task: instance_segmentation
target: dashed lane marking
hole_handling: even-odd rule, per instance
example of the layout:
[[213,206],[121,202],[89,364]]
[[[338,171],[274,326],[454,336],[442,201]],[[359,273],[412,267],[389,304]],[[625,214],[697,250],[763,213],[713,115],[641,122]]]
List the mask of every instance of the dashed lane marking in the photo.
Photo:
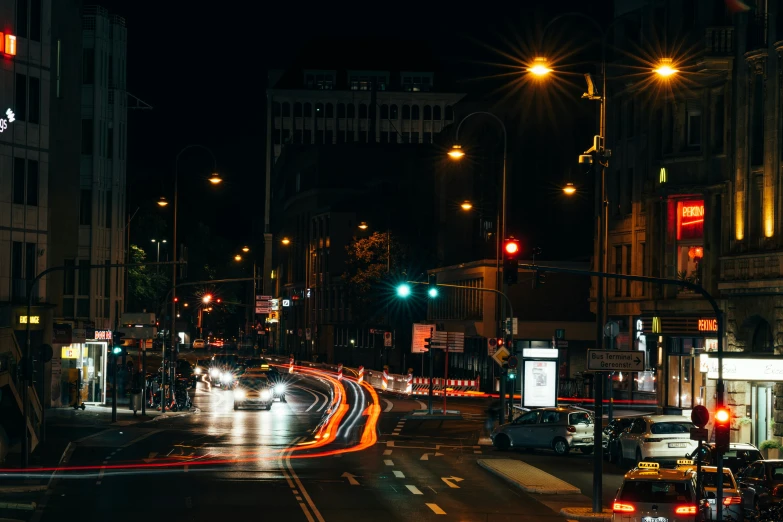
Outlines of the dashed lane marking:
[[394,406],[392,402],[386,399],[383,399],[383,400],[386,404],[386,408],[384,409],[384,413],[386,413],[390,412],[393,408],[393,406]]
[[423,494],[416,486],[410,485],[406,485],[406,487],[409,491],[415,495],[423,495]]
[[395,470],[396,471],[393,471],[395,477],[398,478],[405,478],[405,476],[403,473],[403,472]]
[[436,504],[432,503],[426,503],[426,504],[435,514],[440,515],[445,515],[446,513],[445,511]]
[[387,456],[391,455],[393,450],[389,449],[385,450],[384,449],[383,455],[385,456]]
[[390,459],[387,459],[383,461],[386,466],[394,466],[394,462],[391,460]]

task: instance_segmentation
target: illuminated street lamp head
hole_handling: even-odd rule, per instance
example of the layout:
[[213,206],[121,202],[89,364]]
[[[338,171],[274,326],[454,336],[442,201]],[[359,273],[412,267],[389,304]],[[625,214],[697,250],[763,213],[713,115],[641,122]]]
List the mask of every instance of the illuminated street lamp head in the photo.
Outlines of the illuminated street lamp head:
[[234,260],[238,262],[242,260],[242,256],[238,254],[234,256]]
[[156,239],[151,239],[152,244],[153,243],[156,243]]
[[212,295],[210,294],[206,294],[202,297],[202,301],[205,303],[209,303],[212,299]]
[[464,151],[462,149],[461,145],[457,144],[454,144],[447,154],[454,160],[458,160],[462,159],[465,155]]
[[219,174],[215,172],[216,173],[212,173],[211,177],[209,179],[210,183],[214,185],[220,184],[223,181]]
[[244,253],[248,253],[250,250],[251,249],[247,246],[244,246],[242,249],[242,250]]
[[659,63],[659,66],[654,70],[660,77],[667,78],[679,72],[678,70],[674,68],[672,58],[662,58]]
[[400,284],[397,288],[396,290],[399,297],[406,298],[410,296],[411,294],[411,287],[407,284]]
[[576,188],[573,183],[569,182],[563,187],[563,191],[566,195],[570,196],[576,193]]
[[366,222],[362,221],[357,227],[363,230],[367,230],[369,227],[369,226]]
[[545,76],[553,71],[548,66],[548,62],[546,58],[542,57],[538,57],[534,59],[533,64],[528,68],[528,72],[529,72],[537,76]]
[[282,244],[284,245],[288,245],[292,242],[291,241],[288,237],[283,237],[281,241]]
[[460,205],[460,206],[462,210],[468,211],[472,209],[473,207],[472,203],[470,201],[466,200]]
[[166,207],[169,203],[167,199],[163,196],[161,196],[158,201],[157,204],[161,207]]

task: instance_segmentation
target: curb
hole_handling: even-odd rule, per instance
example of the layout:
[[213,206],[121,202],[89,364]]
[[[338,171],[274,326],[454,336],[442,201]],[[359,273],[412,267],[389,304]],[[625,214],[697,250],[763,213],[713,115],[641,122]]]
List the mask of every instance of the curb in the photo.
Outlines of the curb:
[[[580,489],[554,477],[558,481],[565,485],[561,487],[548,487],[540,485],[527,485],[500,471],[489,466],[488,461],[484,459],[480,459],[476,461],[480,467],[516,486],[527,493],[531,493],[553,495],[582,494]],[[499,459],[490,459],[493,460],[501,460]]]
[[612,510],[605,509],[600,513],[593,513],[592,508],[590,507],[567,507],[561,509],[560,514],[569,519],[580,521],[587,521],[612,520]]
[[27,485],[25,486],[0,486],[0,494],[25,493],[45,491],[49,488],[45,485]]
[[30,511],[34,511],[36,508],[36,502],[28,503],[14,503],[0,502],[0,509],[12,509]]

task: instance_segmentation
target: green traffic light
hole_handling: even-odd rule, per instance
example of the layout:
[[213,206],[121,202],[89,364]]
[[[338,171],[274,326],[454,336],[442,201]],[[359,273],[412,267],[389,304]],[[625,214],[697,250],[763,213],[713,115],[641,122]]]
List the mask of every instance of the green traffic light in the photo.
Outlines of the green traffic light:
[[118,355],[122,353],[122,347],[120,346],[113,346],[113,347],[112,351],[114,355]]
[[436,298],[438,295],[438,289],[435,287],[433,287],[429,289],[428,292],[429,297],[434,298]]
[[397,287],[397,294],[399,297],[406,298],[410,296],[411,294],[411,287],[407,284],[402,284]]

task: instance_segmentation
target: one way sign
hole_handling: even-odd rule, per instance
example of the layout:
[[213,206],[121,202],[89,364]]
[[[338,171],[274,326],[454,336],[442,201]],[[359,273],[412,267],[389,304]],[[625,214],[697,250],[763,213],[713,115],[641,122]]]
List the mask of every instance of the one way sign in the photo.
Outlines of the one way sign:
[[644,371],[644,355],[637,351],[599,350],[588,350],[587,361],[587,369],[595,371],[626,371],[630,372],[639,371]]

